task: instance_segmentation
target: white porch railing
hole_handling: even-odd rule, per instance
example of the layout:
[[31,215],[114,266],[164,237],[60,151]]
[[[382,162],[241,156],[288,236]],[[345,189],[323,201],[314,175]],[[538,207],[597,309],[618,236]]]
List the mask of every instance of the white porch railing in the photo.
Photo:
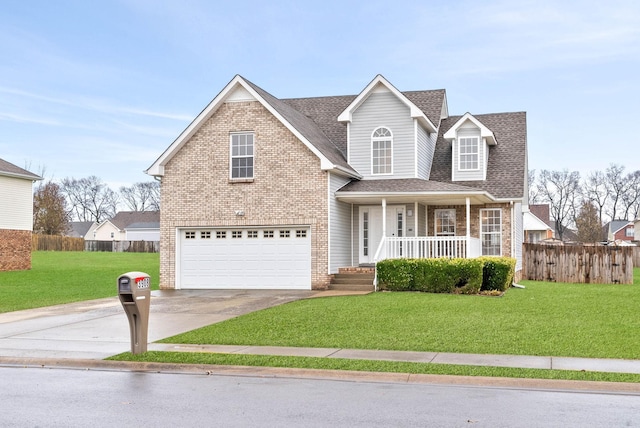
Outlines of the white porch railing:
[[477,238],[468,238],[465,236],[451,236],[449,237],[383,237],[374,257],[375,262],[385,259],[392,258],[438,258],[442,257],[453,258],[473,258],[481,256],[481,241]]

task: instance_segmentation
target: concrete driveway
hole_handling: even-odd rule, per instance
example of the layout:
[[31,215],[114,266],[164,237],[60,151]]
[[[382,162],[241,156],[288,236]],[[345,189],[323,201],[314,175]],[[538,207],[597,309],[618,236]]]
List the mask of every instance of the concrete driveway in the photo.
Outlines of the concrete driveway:
[[[116,296],[109,298],[0,314],[0,356],[10,357],[100,359],[131,350],[128,320],[117,296]],[[151,303],[148,341],[151,342],[254,311],[301,299],[322,295],[322,292],[313,291],[263,290],[161,290],[151,292]]]

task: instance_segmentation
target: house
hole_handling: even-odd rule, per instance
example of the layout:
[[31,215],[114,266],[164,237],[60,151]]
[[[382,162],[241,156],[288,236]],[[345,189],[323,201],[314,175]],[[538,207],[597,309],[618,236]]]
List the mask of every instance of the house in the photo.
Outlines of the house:
[[623,220],[612,220],[603,227],[603,240],[610,242],[630,242],[634,240],[635,230],[633,221]]
[[87,235],[86,239],[100,241],[160,241],[160,213],[157,211],[119,211],[113,218],[104,221],[96,225]]
[[549,204],[532,204],[528,206],[528,210],[524,209],[523,216],[524,242],[531,243],[538,243],[547,240],[553,239],[554,235],[553,229],[550,225]]
[[639,218],[634,221],[634,241],[639,242],[640,242],[640,218]]
[[0,271],[26,270],[31,268],[31,238],[33,227],[33,190],[32,185],[34,181],[43,180],[39,176],[6,161],[0,158]]
[[89,221],[88,222],[80,221],[69,222],[69,229],[65,236],[82,238],[86,240],[91,240],[93,236],[92,237],[92,232],[94,228],[98,226],[98,223]]
[[161,180],[162,209],[160,224],[160,288],[325,289],[341,268],[373,265],[381,259],[393,257],[474,257],[482,255],[514,256],[521,271],[522,211],[527,202],[527,167],[526,116],[524,112],[449,116],[445,90],[401,92],[379,74],[358,95],[279,99],[237,74],[145,172]]

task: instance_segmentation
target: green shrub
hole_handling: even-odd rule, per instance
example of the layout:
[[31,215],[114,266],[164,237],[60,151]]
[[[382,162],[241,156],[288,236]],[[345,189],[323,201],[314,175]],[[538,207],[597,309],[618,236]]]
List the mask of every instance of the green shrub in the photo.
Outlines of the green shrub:
[[387,259],[377,263],[376,267],[377,275],[378,289],[382,290],[399,291],[413,291],[414,287],[414,283],[415,259]]
[[382,290],[399,291],[418,291],[436,293],[476,294],[481,290],[483,275],[483,262],[477,259],[452,259],[440,258],[438,259],[389,259],[379,262],[377,266],[378,287]]
[[489,291],[493,290],[504,291],[510,287],[514,279],[516,261],[514,258],[504,257],[482,257],[478,259],[484,264],[482,285],[481,290],[484,291]]

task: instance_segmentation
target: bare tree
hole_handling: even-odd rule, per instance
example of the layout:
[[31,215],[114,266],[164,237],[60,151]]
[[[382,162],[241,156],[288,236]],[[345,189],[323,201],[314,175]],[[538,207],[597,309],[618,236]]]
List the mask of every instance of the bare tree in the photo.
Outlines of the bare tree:
[[528,170],[528,192],[529,190],[528,198],[529,204],[537,204],[541,202],[540,194],[536,185],[536,170]]
[[624,212],[623,219],[628,220],[635,220],[638,216],[638,211],[640,208],[640,171],[636,171],[629,173],[626,177],[627,184],[628,186],[626,192],[622,194],[621,203],[621,210]]
[[584,197],[592,203],[596,207],[600,223],[604,225],[604,210],[610,198],[610,193],[605,174],[601,171],[595,171],[588,175],[583,185]]
[[599,218],[597,208],[590,200],[585,200],[582,204],[576,219],[576,225],[578,240],[583,243],[593,243],[601,241],[603,238],[602,223]]
[[605,175],[608,188],[610,192],[609,215],[611,220],[626,219],[619,216],[625,214],[624,211],[624,195],[629,192],[629,191],[633,184],[628,181],[628,176],[624,174],[625,167],[621,165],[611,164],[606,170]]
[[70,215],[66,206],[66,200],[58,184],[48,181],[49,182],[39,184],[34,193],[33,210],[33,232],[49,235],[60,235],[66,232],[69,228]]
[[555,228],[558,234],[558,239],[563,239],[564,232],[569,225],[576,216],[576,203],[580,193],[580,174],[576,171],[570,172],[566,169],[562,171],[554,171],[542,170],[540,174],[537,189],[543,201],[549,203],[551,216],[555,223]]
[[62,189],[66,196],[70,204],[73,215],[78,221],[93,221],[100,222],[106,219],[113,217],[116,213],[118,201],[118,195],[96,176],[80,179],[68,178],[62,179]]
[[131,211],[158,211],[160,207],[160,189],[159,182],[155,181],[143,182],[136,183],[129,187],[124,186],[120,188],[120,194],[124,203],[125,203]]

